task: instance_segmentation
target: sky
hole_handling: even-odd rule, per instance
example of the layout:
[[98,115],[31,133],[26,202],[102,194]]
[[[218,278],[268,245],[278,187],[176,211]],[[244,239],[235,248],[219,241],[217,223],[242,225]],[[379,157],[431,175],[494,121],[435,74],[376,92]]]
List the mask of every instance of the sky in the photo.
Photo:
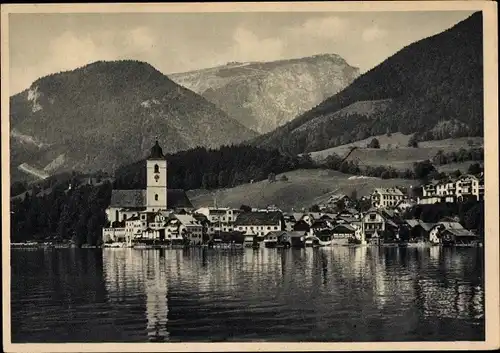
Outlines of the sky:
[[9,24],[10,96],[29,87],[33,81],[48,74],[74,69],[99,60],[135,59],[148,62],[164,74],[182,72],[221,65],[231,61],[269,61],[310,56],[315,54],[334,53],[343,57],[349,64],[360,68],[361,72],[367,71],[412,42],[442,32],[471,15],[470,11],[429,11],[423,12],[270,12],[234,13],[109,13],[9,14]]

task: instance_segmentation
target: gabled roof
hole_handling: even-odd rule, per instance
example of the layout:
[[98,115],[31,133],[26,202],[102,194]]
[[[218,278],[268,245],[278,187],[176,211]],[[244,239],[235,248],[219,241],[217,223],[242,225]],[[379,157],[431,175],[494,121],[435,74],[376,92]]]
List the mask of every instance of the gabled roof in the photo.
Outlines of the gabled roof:
[[311,226],[312,228],[323,227],[327,227],[329,226],[329,222],[327,220],[323,219],[317,219],[319,220],[315,220]]
[[201,226],[200,222],[195,218],[191,215],[183,214],[175,214],[174,217],[181,223],[186,226]]
[[144,207],[146,204],[146,190],[112,190],[110,206],[111,207],[127,208],[132,207]]
[[458,222],[440,222],[435,225],[440,225],[444,226],[445,229],[464,229],[462,225]]
[[167,205],[168,209],[185,208],[191,209],[193,206],[186,193],[183,189],[167,189]]
[[463,228],[461,229],[455,229],[451,228],[453,229],[446,229],[445,231],[454,235],[458,237],[463,236],[476,236],[476,235],[468,230]]
[[141,219],[137,216],[134,216],[125,220],[126,222],[133,221],[137,221]]
[[304,236],[306,232],[304,231],[289,231],[291,232],[286,232],[286,235],[290,237],[300,237]]
[[430,231],[435,224],[436,223],[427,223],[422,221],[418,219],[407,219],[403,221],[406,222],[412,228],[413,228],[417,226],[421,226],[424,230],[429,231]]
[[[110,205],[109,207],[126,208],[142,208],[146,206],[146,190],[134,189],[136,190],[112,190]],[[192,205],[184,190],[180,189],[167,189],[167,209],[188,208],[192,208]]]
[[268,212],[247,212],[239,214],[236,219],[235,225],[277,225],[282,218],[282,213],[277,211],[270,211]]
[[348,224],[339,224],[333,228],[333,231],[336,232],[343,230],[345,231],[346,230],[349,232],[355,232],[355,228],[351,226]]
[[375,188],[374,192],[378,192],[380,194],[392,195],[396,195],[403,196],[404,195],[402,191],[397,188]]

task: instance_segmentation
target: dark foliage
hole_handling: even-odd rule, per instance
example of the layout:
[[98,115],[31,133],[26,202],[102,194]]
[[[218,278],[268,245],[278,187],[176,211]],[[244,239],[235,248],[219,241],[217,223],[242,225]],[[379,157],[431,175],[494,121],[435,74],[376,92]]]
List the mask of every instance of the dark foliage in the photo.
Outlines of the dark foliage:
[[474,199],[470,199],[463,202],[453,203],[439,203],[428,205],[418,205],[406,211],[402,218],[409,219],[419,219],[425,222],[434,223],[441,221],[446,217],[452,218],[457,217],[459,222],[467,229],[475,229],[481,232],[484,228],[484,201],[478,201]]
[[[271,179],[275,181],[276,174],[310,166],[311,161],[306,158],[292,157],[282,154],[275,150],[269,150],[248,146],[223,146],[218,149],[197,148],[167,156],[168,165],[167,170],[169,188],[178,188],[188,190],[202,188],[210,189],[228,187],[250,182],[251,180],[260,181],[274,175]],[[119,189],[142,189],[146,187],[146,178],[145,159],[131,164],[118,168],[115,174],[115,181],[114,188]]]
[[78,245],[86,244],[97,245],[102,241],[102,229],[106,221],[105,209],[109,204],[112,190],[111,183],[105,182],[98,186],[85,185],[69,190],[65,189],[65,184],[59,184],[54,187],[51,193],[40,197],[27,196],[21,200],[17,200],[11,203],[11,242],[31,240],[42,240],[55,239],[61,241],[67,241],[71,240]]
[[378,149],[380,148],[380,144],[378,140],[379,139],[373,138],[370,142],[367,147],[370,148],[374,148]]

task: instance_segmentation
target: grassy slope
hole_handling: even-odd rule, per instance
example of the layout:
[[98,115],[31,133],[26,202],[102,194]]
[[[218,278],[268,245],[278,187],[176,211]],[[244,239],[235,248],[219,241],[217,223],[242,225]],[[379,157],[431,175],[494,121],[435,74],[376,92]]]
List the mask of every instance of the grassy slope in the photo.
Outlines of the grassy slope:
[[[242,185],[232,188],[219,190],[217,194],[217,201],[219,205],[234,207],[239,207],[243,204],[250,205],[254,207],[264,207],[268,205],[275,205],[284,210],[299,209],[303,207],[308,207],[314,204],[326,201],[330,193],[345,193],[349,195],[355,188],[359,196],[368,195],[375,187],[408,186],[417,183],[411,180],[395,179],[384,180],[376,178],[358,178],[354,176],[330,170],[312,169],[314,170],[298,170],[283,174],[289,178],[287,182],[279,181],[281,174],[277,176],[277,182],[271,183],[264,181]],[[214,205],[214,194],[205,190],[192,190],[187,193],[191,201],[195,207]]]
[[[353,152],[347,160],[360,160],[360,165],[373,166],[382,165],[391,166],[397,169],[411,168],[413,163],[434,157],[439,150],[443,150],[446,153],[457,151],[461,148],[469,149],[468,141],[472,140],[475,146],[483,146],[483,139],[479,137],[472,137],[420,142],[418,148],[412,148],[406,147],[411,135],[404,135],[400,133],[394,133],[389,137],[385,135],[374,136],[380,141],[381,149],[374,149],[365,147],[372,139],[372,137],[349,144],[311,153],[311,157],[315,160],[320,161],[324,160],[330,154],[335,153],[341,156],[345,156],[348,152],[351,146],[357,146],[361,147]],[[453,170],[467,168],[470,163],[465,162],[454,165]]]

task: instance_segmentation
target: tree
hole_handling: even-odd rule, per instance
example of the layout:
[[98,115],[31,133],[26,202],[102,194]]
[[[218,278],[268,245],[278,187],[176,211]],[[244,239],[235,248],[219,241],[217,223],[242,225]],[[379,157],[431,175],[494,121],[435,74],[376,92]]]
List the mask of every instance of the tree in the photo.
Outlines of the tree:
[[270,182],[271,183],[276,181],[276,174],[272,172],[268,174],[268,182]]
[[280,179],[280,180],[284,182],[288,181],[288,179],[286,175],[282,175]]
[[228,183],[228,176],[226,171],[224,170],[220,170],[218,174],[218,186],[221,187],[226,187]]
[[350,199],[354,201],[357,200],[357,195],[358,197],[357,190],[355,189],[353,190],[352,191],[350,195]]
[[252,208],[250,206],[246,205],[244,205],[244,204],[240,206],[240,210],[242,210],[244,212],[251,212],[252,210]]
[[482,172],[482,169],[479,163],[474,163],[469,166],[468,171],[469,174],[478,174]]
[[416,135],[411,135],[413,136],[409,139],[408,146],[408,147],[417,148],[418,148],[418,141],[416,137]]
[[452,175],[452,176],[456,178],[460,177],[462,175],[461,171],[457,169],[458,170],[456,170],[450,174]]
[[378,149],[380,148],[380,144],[378,140],[379,139],[373,138],[370,143],[369,143],[367,147],[370,148],[374,148]]
[[414,172],[417,179],[424,179],[428,177],[431,173],[436,171],[436,170],[434,166],[429,160],[424,160],[426,161],[418,162],[414,163]]
[[313,205],[309,208],[310,213],[311,212],[320,212],[320,210],[319,205],[315,204]]

